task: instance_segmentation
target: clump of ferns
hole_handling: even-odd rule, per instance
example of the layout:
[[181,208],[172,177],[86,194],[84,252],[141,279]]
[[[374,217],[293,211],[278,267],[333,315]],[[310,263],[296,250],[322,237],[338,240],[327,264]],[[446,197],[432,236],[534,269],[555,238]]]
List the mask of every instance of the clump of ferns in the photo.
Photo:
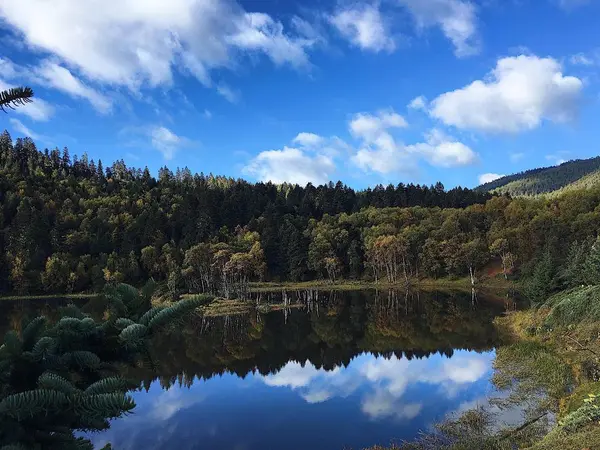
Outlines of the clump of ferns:
[[22,444],[29,448],[92,448],[88,440],[74,437],[74,430],[101,430],[109,427],[109,420],[131,412],[135,405],[128,391],[138,387],[117,375],[120,365],[150,360],[149,339],[167,326],[177,324],[196,307],[208,301],[207,297],[194,297],[163,308],[150,308],[149,289],[140,291],[130,286],[123,284],[108,288],[104,294],[110,312],[105,320],[96,321],[74,307],[65,308],[60,319],[51,325],[44,316],[35,318],[26,325],[20,334],[14,331],[7,333],[0,349],[0,450],[6,450]]

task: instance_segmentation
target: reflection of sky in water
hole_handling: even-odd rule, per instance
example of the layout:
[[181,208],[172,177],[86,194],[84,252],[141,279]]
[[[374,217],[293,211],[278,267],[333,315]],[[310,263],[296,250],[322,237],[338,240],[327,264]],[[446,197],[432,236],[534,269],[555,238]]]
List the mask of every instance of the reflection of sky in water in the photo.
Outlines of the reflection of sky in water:
[[175,386],[165,392],[156,381],[147,392],[134,393],[137,406],[134,414],[113,422],[110,430],[92,437],[96,447],[110,441],[116,449],[233,449],[240,450],[361,448],[378,443],[385,444],[398,439],[410,439],[446,414],[467,409],[491,392],[490,378],[493,352],[483,353],[456,351],[451,359],[438,355],[418,360],[376,357],[369,354],[358,355],[346,368],[340,367],[330,372],[315,368],[309,361],[303,365],[291,361],[277,373],[265,377],[251,374],[242,379],[234,375],[217,376],[207,381],[196,381],[191,388]]

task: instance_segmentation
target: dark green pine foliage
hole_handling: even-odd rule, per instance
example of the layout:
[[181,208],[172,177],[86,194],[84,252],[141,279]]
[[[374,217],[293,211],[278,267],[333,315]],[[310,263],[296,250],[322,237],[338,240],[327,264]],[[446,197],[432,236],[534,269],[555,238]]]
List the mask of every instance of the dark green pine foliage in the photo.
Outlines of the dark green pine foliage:
[[600,239],[599,237],[591,247],[588,255],[585,261],[583,273],[584,273],[584,278],[587,283],[591,285],[596,285],[600,284]]
[[534,266],[533,274],[526,284],[525,289],[528,298],[535,304],[540,304],[546,300],[552,292],[556,291],[557,285],[557,280],[556,271],[557,273],[556,263],[549,249],[546,250]]
[[74,431],[96,431],[108,428],[109,420],[131,412],[136,407],[128,391],[138,387],[116,375],[120,366],[135,366],[148,359],[148,339],[166,327],[177,325],[198,306],[209,300],[205,295],[183,300],[168,307],[152,308],[150,302],[152,287],[148,286],[140,291],[127,284],[107,287],[99,300],[105,307],[105,320],[96,321],[74,307],[65,308],[60,319],[52,324],[44,317],[38,317],[29,322],[20,333],[13,331],[7,333],[0,349],[0,449],[18,448],[37,449],[93,449],[89,440],[75,437]]

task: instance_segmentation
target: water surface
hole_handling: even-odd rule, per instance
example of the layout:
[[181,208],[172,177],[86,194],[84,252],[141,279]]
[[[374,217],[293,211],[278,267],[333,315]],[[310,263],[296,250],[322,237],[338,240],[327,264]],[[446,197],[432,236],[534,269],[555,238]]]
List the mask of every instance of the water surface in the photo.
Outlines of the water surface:
[[[383,292],[330,292],[302,291],[285,294],[263,294],[252,302],[282,302],[297,306],[266,314],[255,308],[246,314],[210,318],[192,317],[184,328],[157,337],[152,344],[153,368],[127,368],[122,375],[135,380],[141,387],[132,393],[137,405],[134,414],[112,421],[110,430],[89,435],[97,449],[109,442],[118,450],[162,449],[266,450],[273,449],[361,449],[368,446],[413,438],[447,415],[461,412],[481,403],[494,391],[490,381],[494,351],[498,339],[491,320],[503,310],[502,302],[480,296],[474,302],[470,294]],[[4,304],[2,320],[5,327],[37,312],[21,306]],[[47,314],[52,302],[42,304]]]

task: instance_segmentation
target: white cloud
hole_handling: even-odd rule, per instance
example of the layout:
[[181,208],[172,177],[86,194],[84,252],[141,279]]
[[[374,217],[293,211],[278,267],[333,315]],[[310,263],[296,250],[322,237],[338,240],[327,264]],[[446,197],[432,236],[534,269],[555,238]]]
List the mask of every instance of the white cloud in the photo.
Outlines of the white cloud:
[[20,120],[12,118],[9,119],[9,120],[14,130],[22,134],[26,137],[30,137],[32,139],[36,140],[40,140],[41,136],[31,130],[23,124]]
[[125,86],[136,91],[145,86],[171,85],[175,69],[186,71],[208,86],[212,85],[211,70],[218,68],[234,68],[241,56],[251,53],[265,55],[277,65],[288,64],[294,67],[303,67],[309,62],[306,50],[315,45],[315,41],[306,37],[286,33],[282,24],[265,14],[247,12],[234,0],[173,0],[167,3],[161,0],[125,0],[116,9],[98,1],[63,0],[59,2],[49,2],[45,0],[3,0],[0,4],[0,17],[6,24],[19,32],[29,47],[49,53],[60,60],[62,66],[74,69],[90,80],[115,86]]
[[232,103],[236,103],[239,99],[239,93],[235,91],[228,86],[224,84],[220,84],[222,85],[217,86],[217,92],[227,100]]
[[212,114],[210,110],[206,109],[205,109],[203,113],[203,115],[206,119],[210,119],[212,118]]
[[[24,105],[19,106],[15,111],[16,113],[28,116],[31,119],[37,121],[46,121],[54,114],[54,108],[49,103],[34,95],[33,101]],[[0,91],[7,90],[16,86],[15,85],[6,83],[0,79]]]
[[387,174],[400,171],[411,172],[415,170],[415,160],[404,150],[404,146],[396,141],[390,132],[391,129],[408,127],[404,118],[393,111],[388,111],[381,111],[375,115],[363,113],[356,114],[349,124],[351,134],[362,141],[360,149],[352,158],[353,163],[364,171],[371,171],[383,174]]
[[434,129],[426,135],[426,142],[408,146],[406,148],[408,152],[413,152],[425,158],[432,165],[446,168],[453,167],[470,165],[476,163],[479,159],[477,155],[471,148],[447,135],[440,130]]
[[498,133],[513,133],[538,127],[543,119],[561,123],[570,121],[577,115],[580,95],[583,85],[582,81],[576,77],[563,75],[560,64],[555,59],[521,55],[516,57],[507,57],[499,60],[495,68],[485,80],[478,80],[463,88],[440,95],[432,103],[431,115],[447,124],[459,128]]
[[313,379],[319,375],[319,372],[312,363],[306,361],[304,365],[294,361],[288,363],[278,372],[263,378],[263,382],[267,385],[281,387],[286,386],[294,389],[307,386]]
[[95,109],[102,113],[107,113],[111,110],[112,106],[110,99],[93,89],[83,83],[77,78],[67,69],[55,63],[45,60],[42,64],[34,69],[36,76],[41,78],[47,85],[64,92],[72,97],[85,99],[90,102]]
[[355,46],[363,50],[367,50],[377,52],[384,51],[391,52],[395,50],[396,45],[394,40],[390,33],[388,26],[381,13],[378,4],[362,4],[356,3],[337,10],[329,19],[331,23],[339,32],[343,36],[347,39]]
[[169,129],[163,126],[156,126],[148,129],[148,133],[151,140],[151,143],[154,148],[162,153],[165,160],[171,160],[179,149],[190,144],[192,142],[185,137],[179,136],[174,133]]
[[490,173],[483,173],[485,174],[481,174],[478,178],[479,184],[484,184],[489,183],[505,176],[504,174]]
[[319,154],[312,156],[299,149],[285,146],[282,150],[276,150],[264,151],[258,154],[243,170],[246,174],[253,176],[262,181],[270,181],[274,183],[280,183],[289,182],[303,186],[309,183],[318,184],[323,184],[330,181],[332,175],[335,171],[335,165],[333,160],[328,156]]
[[325,139],[318,135],[313,133],[301,132],[293,139],[292,143],[297,144],[304,147],[313,147],[321,145]]
[[383,110],[374,115],[363,113],[356,114],[350,123],[350,130],[353,135],[368,140],[375,140],[383,134],[387,128],[404,128],[408,127],[406,120],[400,115],[391,110]]
[[410,109],[419,110],[426,110],[427,108],[427,101],[425,97],[423,96],[419,96],[415,98],[406,106]]
[[576,65],[591,66],[595,64],[595,61],[591,58],[583,53],[577,53],[579,54],[572,55],[569,59],[570,63],[574,65]]
[[408,9],[412,14],[419,28],[434,26],[439,26],[446,37],[451,40],[455,48],[455,54],[460,57],[468,56],[479,52],[479,44],[477,38],[477,18],[475,5],[468,1],[458,0],[396,0],[402,5]]
[[560,151],[553,154],[551,154],[545,155],[545,159],[549,161],[554,165],[560,165],[568,161],[568,157],[570,153],[569,151]]

